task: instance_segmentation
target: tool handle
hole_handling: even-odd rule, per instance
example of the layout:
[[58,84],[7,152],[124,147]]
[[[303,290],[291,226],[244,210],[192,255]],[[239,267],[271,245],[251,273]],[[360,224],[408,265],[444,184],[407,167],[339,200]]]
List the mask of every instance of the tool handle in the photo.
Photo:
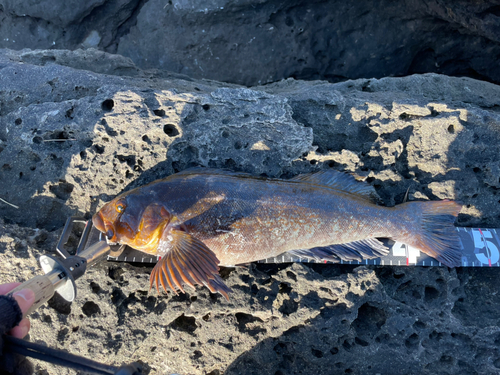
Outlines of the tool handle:
[[30,289],[34,292],[35,296],[35,301],[34,303],[23,316],[24,317],[28,316],[44,303],[50,299],[54,294],[55,290],[54,286],[51,281],[47,275],[41,275],[33,278],[23,283],[11,291],[9,294],[12,294],[18,291],[25,289]]

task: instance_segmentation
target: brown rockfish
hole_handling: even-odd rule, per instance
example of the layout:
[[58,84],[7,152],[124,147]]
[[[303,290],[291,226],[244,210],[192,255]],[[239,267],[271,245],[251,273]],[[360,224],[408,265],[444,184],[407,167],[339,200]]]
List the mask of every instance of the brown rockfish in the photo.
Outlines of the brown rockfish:
[[373,201],[374,191],[370,185],[356,180],[351,175],[331,170],[301,175],[288,180],[266,178],[219,170],[198,168],[179,173],[124,193],[104,205],[93,217],[93,225],[107,236],[108,241],[128,245],[138,250],[161,257],[151,273],[150,286],[169,288],[177,294],[177,290],[184,292],[184,284],[194,289],[196,284],[205,285],[213,292],[219,292],[227,298],[230,291],[218,274],[219,265],[236,265],[276,256],[285,252],[333,261],[374,258],[387,254],[388,250],[377,238],[391,238],[415,247],[450,267],[460,265],[459,241],[453,223],[461,208],[459,204],[449,200],[408,202],[392,207],[377,206]]

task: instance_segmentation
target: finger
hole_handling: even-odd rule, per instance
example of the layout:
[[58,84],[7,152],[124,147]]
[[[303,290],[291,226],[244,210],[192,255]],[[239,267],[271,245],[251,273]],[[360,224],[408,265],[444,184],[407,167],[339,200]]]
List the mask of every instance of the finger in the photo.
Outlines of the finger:
[[13,283],[9,283],[0,285],[0,295],[2,295],[6,294],[16,287],[22,283],[15,282]]
[[23,289],[20,291],[18,291],[13,294],[13,296],[16,300],[24,316],[28,310],[33,304],[35,299],[35,295],[33,291],[30,289]]
[[27,318],[23,318],[20,323],[9,332],[11,336],[23,339],[25,337],[29,331],[30,327],[30,322]]

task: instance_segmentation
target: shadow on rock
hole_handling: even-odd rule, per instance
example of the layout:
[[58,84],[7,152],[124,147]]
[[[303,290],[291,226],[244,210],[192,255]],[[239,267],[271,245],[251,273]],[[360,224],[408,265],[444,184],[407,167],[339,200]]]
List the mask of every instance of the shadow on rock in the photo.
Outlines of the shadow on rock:
[[[469,272],[478,273],[474,271],[460,270],[457,275],[445,268],[426,269],[422,268],[368,267],[374,270],[377,276],[366,279],[355,277],[366,292],[355,295],[349,291],[335,303],[329,304],[317,296],[310,300],[318,311],[316,316],[288,329],[279,336],[266,338],[236,359],[224,373],[229,374],[272,374],[276,375],[310,373],[320,374],[343,373],[361,374],[372,373],[394,374],[473,373],[498,371],[500,356],[498,349],[499,335],[487,333],[498,324],[492,312],[500,302],[495,296],[483,310],[490,310],[490,320],[484,321],[472,318],[473,303],[485,304],[482,297],[469,299],[481,282],[468,279]],[[495,295],[498,287],[495,283],[489,283],[488,290],[477,295]],[[492,361],[481,360],[486,353],[494,357]],[[306,296],[302,296],[299,305],[308,304]],[[479,281],[484,273],[480,272],[474,279]],[[328,268],[345,268],[345,266],[331,266]],[[354,271],[350,267],[347,272]]]

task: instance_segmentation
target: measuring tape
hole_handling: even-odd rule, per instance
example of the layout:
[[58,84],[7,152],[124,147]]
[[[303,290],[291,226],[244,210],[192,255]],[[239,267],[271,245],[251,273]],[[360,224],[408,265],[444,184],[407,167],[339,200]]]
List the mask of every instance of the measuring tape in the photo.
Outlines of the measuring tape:
[[[461,267],[500,267],[500,237],[500,229],[456,227],[461,246]],[[389,254],[383,257],[358,261],[340,261],[340,264],[365,265],[408,266],[443,266],[440,262],[430,257],[416,248],[402,243],[385,239],[384,244],[390,249]],[[159,257],[141,252],[126,246],[122,251],[118,251],[119,245],[111,246],[112,253],[120,253],[116,256],[108,255],[107,260],[116,262],[145,263],[155,264],[159,259]],[[93,227],[91,221],[86,222],[76,218],[69,218],[62,236],[72,229],[74,223],[86,223],[78,248],[77,253],[90,246],[101,239],[102,235],[98,230]],[[276,264],[296,262],[307,263],[333,263],[313,258],[292,256],[287,253],[277,256],[257,261],[254,263],[261,263]]]

